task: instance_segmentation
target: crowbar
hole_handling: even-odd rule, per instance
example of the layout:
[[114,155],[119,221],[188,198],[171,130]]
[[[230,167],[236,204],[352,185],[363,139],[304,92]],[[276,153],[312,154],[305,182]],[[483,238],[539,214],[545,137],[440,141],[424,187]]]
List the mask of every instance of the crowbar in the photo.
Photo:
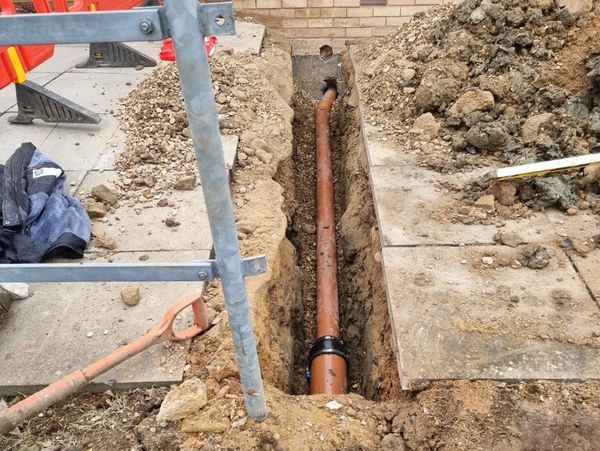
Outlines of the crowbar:
[[[22,422],[36,415],[69,395],[78,391],[87,385],[95,378],[130,358],[154,345],[167,341],[182,341],[192,338],[208,328],[208,321],[206,307],[200,294],[192,294],[174,303],[166,312],[161,322],[152,328],[144,335],[101,358],[83,369],[77,370],[54,382],[45,388],[24,399],[7,409],[0,411],[0,435],[10,432]],[[194,317],[194,325],[180,331],[174,331],[173,324],[176,316],[185,309],[192,306]]]

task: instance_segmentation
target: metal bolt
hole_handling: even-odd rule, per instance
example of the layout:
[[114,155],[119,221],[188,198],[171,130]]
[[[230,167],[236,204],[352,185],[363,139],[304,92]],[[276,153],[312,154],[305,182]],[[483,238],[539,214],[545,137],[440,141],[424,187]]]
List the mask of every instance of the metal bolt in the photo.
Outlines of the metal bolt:
[[154,27],[151,21],[147,19],[145,19],[141,22],[140,27],[141,31],[145,34],[151,34],[154,29]]
[[208,275],[206,272],[202,271],[198,273],[198,276],[199,280],[206,280]]

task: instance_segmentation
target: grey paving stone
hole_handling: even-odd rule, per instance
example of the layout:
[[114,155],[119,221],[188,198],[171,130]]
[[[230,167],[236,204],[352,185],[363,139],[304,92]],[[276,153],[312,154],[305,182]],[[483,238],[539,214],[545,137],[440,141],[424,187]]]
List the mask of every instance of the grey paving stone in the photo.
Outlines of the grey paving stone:
[[584,211],[580,211],[574,216],[567,215],[565,212],[554,209],[549,209],[546,213],[557,234],[562,237],[568,237],[582,240],[586,240],[600,233],[600,217],[588,210]]
[[265,26],[260,24],[256,24],[245,22],[236,21],[236,36],[218,36],[218,43],[217,52],[224,50],[231,50],[234,52],[249,52],[253,54],[259,54],[261,49],[265,33]]
[[439,183],[450,182],[458,183],[469,179],[470,175],[443,176],[433,171],[413,166],[372,166],[371,175],[377,214],[384,246],[407,246],[429,244],[494,244],[493,235],[499,231],[518,232],[527,242],[552,241],[555,237],[555,232],[545,215],[541,213],[535,214],[532,219],[512,220],[504,220],[501,228],[495,225],[468,225],[436,219],[442,211],[452,206],[452,194]]
[[59,74],[67,71],[72,68],[77,64],[87,59],[88,51],[88,45],[56,45],[53,57],[46,61],[29,73],[32,75],[42,73],[52,73]]
[[598,303],[600,303],[600,248],[598,248],[584,256],[582,256],[575,254],[572,256],[573,262],[583,280]]
[[[120,289],[131,284],[119,283],[51,284],[31,284],[35,294],[30,298],[15,303],[0,325],[0,357],[9,364],[0,365],[0,395],[30,393],[67,374],[88,364],[146,333],[148,329],[158,323],[169,306],[187,294],[203,292],[203,283],[140,283],[141,301],[137,306],[129,307],[120,300]],[[125,388],[142,385],[166,385],[181,382],[186,361],[187,343],[170,345],[160,344],[147,350],[98,378],[89,389],[101,390],[107,387]],[[153,252],[137,253],[118,253],[110,257],[116,262],[139,262],[139,257],[144,254],[149,255],[149,262],[185,262],[197,259],[208,259],[209,251],[198,251]],[[176,323],[180,329],[189,325],[191,320],[191,312],[184,312]],[[99,258],[92,262],[107,260]]]
[[87,124],[60,124],[56,126],[45,140],[37,146],[45,153],[53,158],[66,170],[89,170],[96,167],[98,161],[108,153],[113,151],[122,149],[122,141],[119,136],[113,141],[119,127],[118,119],[110,115],[103,115],[101,123],[97,125]]
[[119,105],[120,99],[124,97],[142,80],[148,75],[142,71],[131,71],[127,73],[98,73],[93,71],[85,72],[68,72],[63,74],[58,78],[47,85],[46,87],[67,98],[97,113],[106,113],[117,110]]
[[[139,214],[132,208],[125,206],[119,207],[114,214],[106,215],[107,222],[103,227],[117,242],[117,251],[172,250],[212,249],[212,242],[205,205],[200,186],[192,191],[176,191],[168,198],[174,202],[175,207],[157,207],[156,202],[149,204],[139,204]],[[113,186],[116,175],[113,171],[93,171],[88,173],[76,194],[80,198],[85,198],[91,191],[93,187],[102,184]],[[163,222],[173,210],[177,213],[176,218],[181,224],[176,227],[167,227]]]
[[72,171],[66,170],[65,172],[67,177],[66,181],[65,190],[69,195],[74,195],[77,190],[83,181],[84,178],[88,171]]
[[[507,380],[552,379],[581,380],[600,377],[600,353],[598,349],[600,329],[600,311],[561,249],[551,248],[552,262],[542,270],[482,267],[481,258],[488,253],[495,253],[494,258],[513,258],[519,250],[500,246],[436,247],[420,247],[413,248],[383,248],[383,257],[392,325],[397,348],[399,372],[404,388],[410,388],[415,381],[445,379],[494,379]],[[556,289],[568,294],[562,303],[557,301]]]
[[2,137],[0,145],[0,164],[6,163],[6,161],[23,142],[31,142],[40,148],[56,126],[55,124],[49,124],[37,121],[31,125],[10,124],[7,119],[11,116],[10,112],[0,116],[0,136]]

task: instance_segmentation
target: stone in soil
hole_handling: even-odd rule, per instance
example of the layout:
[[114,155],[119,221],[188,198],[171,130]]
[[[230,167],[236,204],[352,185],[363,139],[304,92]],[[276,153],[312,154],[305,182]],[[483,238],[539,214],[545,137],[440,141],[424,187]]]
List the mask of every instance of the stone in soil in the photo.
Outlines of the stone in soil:
[[496,201],[505,206],[511,206],[515,203],[516,187],[512,183],[504,181],[505,182],[499,182],[492,185],[489,191],[489,193],[493,195]]
[[92,228],[92,235],[94,238],[94,244],[99,247],[107,249],[112,250],[116,249],[117,245],[116,240],[112,237],[104,230],[97,225],[95,223]]
[[196,178],[195,174],[190,176],[185,176],[181,178],[175,183],[174,188],[177,190],[192,190],[195,188],[196,184]]
[[544,246],[536,244],[532,244],[525,247],[522,254],[522,259],[520,259],[521,263],[525,266],[527,266],[532,269],[543,269],[548,265],[551,258],[547,250]]
[[413,128],[422,133],[427,135],[431,138],[437,137],[440,127],[435,118],[431,113],[426,113],[416,118],[413,124]]
[[105,207],[104,203],[95,201],[88,201],[84,203],[84,207],[90,218],[99,218],[104,217],[107,213],[106,207]]
[[541,114],[533,115],[527,118],[522,127],[521,132],[522,137],[524,142],[527,143],[535,142],[538,138],[542,127],[543,126],[551,121],[554,116],[552,113],[543,113]]
[[22,300],[27,298],[32,295],[32,291],[29,285],[25,283],[2,283],[0,286],[1,289],[9,293],[13,300]]
[[205,384],[199,378],[195,377],[185,381],[173,390],[168,393],[161,405],[157,418],[158,421],[175,421],[198,413],[207,403],[208,399]]
[[525,242],[522,237],[516,233],[512,232],[497,232],[494,236],[494,240],[499,243],[508,246],[512,247],[516,247]]
[[495,199],[493,195],[489,194],[490,195],[485,195],[476,200],[474,204],[477,207],[487,212],[493,212],[495,209]]
[[134,287],[130,286],[122,289],[121,292],[121,298],[124,303],[129,306],[134,306],[139,304],[141,300],[140,292],[139,287]]
[[449,115],[468,114],[477,111],[486,111],[491,110],[494,106],[494,97],[492,93],[488,91],[483,91],[479,89],[473,89],[460,96],[448,111]]
[[117,203],[119,198],[117,192],[113,189],[110,188],[102,184],[92,188],[92,196],[99,201],[102,201],[114,207]]

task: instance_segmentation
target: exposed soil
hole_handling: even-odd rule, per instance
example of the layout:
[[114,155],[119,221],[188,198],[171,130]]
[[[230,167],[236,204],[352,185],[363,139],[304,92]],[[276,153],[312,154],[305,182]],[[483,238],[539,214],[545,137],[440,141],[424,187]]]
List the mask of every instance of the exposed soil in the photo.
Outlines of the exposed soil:
[[[0,449],[99,449],[172,450],[212,449],[427,450],[431,449],[466,450],[600,449],[600,383],[499,383],[488,381],[435,382],[409,393],[400,391],[382,277],[380,243],[369,187],[368,167],[353,90],[352,72],[345,60],[348,94],[337,102],[332,121],[338,227],[340,298],[342,334],[350,350],[349,386],[357,393],[334,397],[339,405],[328,404],[332,397],[302,395],[306,388],[303,376],[307,349],[313,343],[314,283],[314,185],[312,149],[312,99],[294,89],[289,52],[286,42],[270,36],[261,56],[224,54],[213,62],[222,131],[241,136],[236,165],[231,184],[243,255],[266,254],[270,272],[247,280],[269,411],[268,420],[258,424],[246,418],[223,297],[218,281],[208,286],[205,301],[217,313],[212,328],[192,342],[186,378],[197,377],[204,382],[208,404],[181,422],[158,422],[155,415],[168,389],[142,389],[72,397],[22,426],[18,432],[0,438]],[[134,129],[147,136],[132,136],[125,152],[144,161],[142,174],[122,159],[122,189],[132,204],[154,202],[156,194],[172,187],[161,184],[163,171],[168,170],[170,182],[189,173],[187,164],[190,150],[179,98],[174,96],[177,77],[175,69],[160,69],[135,91],[125,105],[134,105],[133,98],[156,96],[164,84],[165,96],[152,107],[162,109],[142,126],[124,120],[129,133]],[[376,110],[373,103],[367,120],[383,125],[380,137],[392,140],[396,131],[414,127],[410,115],[401,121],[388,110]],[[371,102],[384,102],[390,88],[379,84]],[[423,153],[447,149],[451,141],[442,137]],[[387,49],[383,47],[381,73],[393,72]],[[500,161],[501,155],[478,153],[485,162]],[[451,163],[461,150],[445,151]],[[427,29],[418,21],[405,30]],[[555,7],[540,6],[543,18]],[[154,186],[133,181],[155,178]],[[145,111],[128,111],[128,115],[145,115]],[[373,49],[360,63],[370,62]],[[475,156],[467,164],[480,165]],[[428,138],[414,141],[428,144]],[[140,152],[151,157],[145,161]],[[540,55],[546,55],[546,43]]]
[[[596,1],[592,11],[574,13],[552,1],[468,0],[459,4],[442,6],[419,15],[395,34],[382,40],[376,45],[357,44],[356,61],[363,67],[361,78],[368,122],[377,127],[380,140],[401,143],[420,165],[445,173],[469,171],[479,167],[502,167],[585,154],[595,151],[598,141],[595,70],[598,58],[594,44],[597,35],[598,11]],[[565,175],[551,176],[544,181],[529,179],[516,183],[515,208],[502,217],[527,215],[522,205],[534,210],[555,206],[562,209],[576,208],[598,210],[598,176],[583,178],[580,170]],[[459,191],[469,193],[463,202],[472,206],[474,193],[489,194],[489,183],[459,186]]]
[[292,100],[295,113],[293,127],[294,149],[290,158],[283,162],[274,178],[284,189],[285,202],[284,207],[288,225],[286,233],[287,237],[296,249],[296,264],[300,271],[300,295],[292,314],[291,328],[294,340],[294,360],[292,382],[292,394],[307,394],[308,386],[306,376],[308,351],[315,339],[316,277],[316,164],[314,154],[315,130],[314,111],[317,101],[297,87]]

